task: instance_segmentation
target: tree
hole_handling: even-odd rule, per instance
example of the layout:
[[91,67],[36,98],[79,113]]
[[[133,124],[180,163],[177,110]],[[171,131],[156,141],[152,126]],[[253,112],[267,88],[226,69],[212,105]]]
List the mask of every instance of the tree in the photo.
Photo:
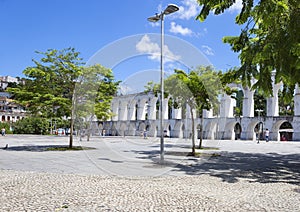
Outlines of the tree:
[[[76,79],[82,74],[82,60],[79,56],[79,52],[76,52],[74,48],[68,48],[58,51],[59,50],[50,49],[45,52],[35,52],[43,56],[40,60],[41,61],[33,60],[35,66],[26,68],[23,72],[27,78],[25,84],[18,87],[9,89],[9,92],[14,93],[14,99],[20,104],[27,107],[33,116],[39,116],[47,118],[60,117],[70,117],[71,115],[73,92],[75,88]],[[70,136],[69,146],[72,148],[73,142],[73,136],[71,133]],[[74,118],[71,117],[71,123]]]
[[[36,52],[42,55],[40,61],[33,60],[35,66],[26,68],[23,72],[26,77],[27,77],[24,85],[20,85],[16,88],[8,89],[14,96],[15,101],[20,104],[27,107],[32,116],[38,116],[50,119],[63,117],[67,118],[70,117],[70,134],[69,147],[72,148],[73,142],[74,110],[74,97],[76,89],[75,88],[79,78],[89,70],[93,68],[85,68],[81,58],[79,56],[80,52],[76,52],[74,48],[66,48],[68,49],[58,50],[50,49],[45,52]],[[110,77],[103,76],[103,81],[107,80]],[[110,87],[103,87],[100,89],[111,89]],[[104,108],[102,107],[99,111]],[[104,93],[103,90],[100,91]]]
[[120,81],[115,82],[112,70],[98,64],[93,66],[83,68],[83,73],[77,80],[76,88],[74,93],[73,106],[74,116],[82,127],[82,124],[87,129],[88,133],[87,139],[89,140],[90,132],[90,123],[92,119],[96,116],[98,121],[105,121],[113,116],[111,109],[111,102],[113,98],[116,94]]
[[165,81],[165,90],[174,100],[179,108],[186,104],[190,107],[190,111],[192,123],[192,155],[195,155],[195,122],[196,110],[200,111],[201,115],[200,136],[199,149],[202,145],[203,123],[203,109],[209,110],[212,108],[217,108],[218,102],[218,96],[222,90],[222,84],[221,80],[222,73],[214,71],[212,67],[208,66],[209,67],[200,67],[188,73],[181,70],[175,70],[175,74],[168,77]]
[[[243,0],[243,6],[240,12],[236,17],[236,24],[240,25],[243,27],[239,36],[231,36],[223,38],[223,41],[230,44],[234,52],[238,52],[242,66],[236,71],[235,78],[241,78],[243,83],[254,89],[263,90],[266,97],[272,95],[272,71],[276,70],[275,83],[282,81],[286,89],[282,90],[288,93],[294,90],[296,84],[300,82],[300,14],[300,4],[299,0],[267,0],[261,1],[247,0]],[[227,9],[231,7],[235,2],[234,0],[222,0],[218,1],[204,0],[198,0],[199,5],[203,6],[199,15],[195,18],[203,22],[211,12],[217,15],[222,13]],[[253,77],[257,80],[255,84],[251,86],[251,80]]]

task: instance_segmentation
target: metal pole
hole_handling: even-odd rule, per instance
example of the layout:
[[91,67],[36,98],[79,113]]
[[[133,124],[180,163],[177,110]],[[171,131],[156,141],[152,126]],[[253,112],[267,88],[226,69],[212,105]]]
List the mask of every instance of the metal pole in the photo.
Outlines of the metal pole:
[[164,38],[164,14],[162,11],[161,15],[160,20],[161,18],[161,67],[160,80],[161,86],[160,91],[161,89],[160,102],[160,132],[161,136],[160,141],[160,149],[161,147],[160,156],[160,161],[163,162],[164,160],[164,138],[163,119],[163,109],[164,103],[163,105],[164,97],[164,65],[163,56]]

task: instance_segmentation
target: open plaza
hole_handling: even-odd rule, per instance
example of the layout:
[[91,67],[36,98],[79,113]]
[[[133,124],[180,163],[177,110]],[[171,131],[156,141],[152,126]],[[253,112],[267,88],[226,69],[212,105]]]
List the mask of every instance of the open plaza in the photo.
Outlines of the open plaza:
[[[48,151],[55,146],[68,145],[68,136],[7,135],[0,138],[1,147],[0,152],[0,211],[299,211],[300,189],[300,142],[261,141],[258,145],[255,141],[227,140],[204,140],[204,149],[198,150],[195,157],[187,156],[191,149],[191,143],[190,139],[165,138],[165,159],[163,164],[160,160],[160,143],[159,138],[127,137],[91,137],[89,141],[75,137],[74,146],[88,147],[84,150],[78,151]],[[9,147],[5,149],[7,143]]]

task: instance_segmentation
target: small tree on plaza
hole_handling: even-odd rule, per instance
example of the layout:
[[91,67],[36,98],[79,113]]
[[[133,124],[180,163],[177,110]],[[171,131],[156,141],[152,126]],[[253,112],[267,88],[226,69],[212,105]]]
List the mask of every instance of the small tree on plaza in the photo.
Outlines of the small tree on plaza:
[[100,121],[105,121],[112,117],[113,115],[111,111],[111,102],[114,96],[116,95],[119,83],[119,81],[114,81],[114,77],[111,69],[106,68],[98,64],[93,66],[83,68],[83,73],[77,80],[76,88],[74,92],[73,105],[73,109],[74,117],[79,123],[80,126],[84,125],[87,130],[87,138],[89,141],[90,131],[90,124],[92,120],[96,118]]
[[222,92],[221,72],[216,72],[212,67],[208,66],[209,67],[200,67],[187,73],[182,70],[175,70],[175,74],[172,75],[165,80],[165,90],[174,100],[179,108],[186,104],[190,107],[190,111],[192,124],[192,155],[195,155],[195,125],[196,111],[200,111],[201,115],[200,134],[199,148],[203,147],[202,146],[203,130],[203,116],[202,114],[204,109],[209,110],[212,108],[216,108],[218,103],[218,95]]
[[[41,61],[33,60],[34,66],[26,68],[23,72],[26,77],[25,83],[14,88],[10,88],[8,91],[13,94],[16,102],[26,107],[33,116],[40,116],[48,119],[66,117],[70,117],[70,132],[69,147],[72,148],[73,144],[73,135],[75,103],[74,98],[76,94],[76,85],[81,76],[86,75],[91,69],[95,72],[99,71],[100,78],[97,78],[106,85],[108,81],[113,87],[118,85],[113,83],[112,71],[101,72],[101,68],[88,68],[84,67],[82,60],[79,56],[79,52],[76,52],[74,48],[66,48],[68,49],[58,50],[51,49],[44,52],[36,52],[42,56]],[[100,93],[104,93],[107,95],[111,95],[112,87],[106,86],[108,87],[102,86],[101,89],[96,89],[96,101],[101,99]],[[103,111],[102,117],[107,111],[103,105],[107,105],[111,98],[108,97],[103,99],[105,103],[101,104],[95,104],[96,110],[98,115],[102,109]],[[84,91],[88,93],[89,89]]]

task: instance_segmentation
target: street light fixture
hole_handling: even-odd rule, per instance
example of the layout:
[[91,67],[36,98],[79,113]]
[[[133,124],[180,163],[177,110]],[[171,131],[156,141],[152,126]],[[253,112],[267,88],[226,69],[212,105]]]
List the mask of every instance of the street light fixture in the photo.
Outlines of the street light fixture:
[[177,5],[173,4],[169,4],[166,9],[159,14],[157,14],[154,16],[148,18],[148,21],[153,22],[161,21],[161,45],[160,70],[160,89],[161,93],[160,98],[160,161],[163,162],[164,160],[164,138],[163,119],[163,110],[164,90],[164,68],[163,57],[164,37],[164,16],[175,12],[179,10],[179,8]]

